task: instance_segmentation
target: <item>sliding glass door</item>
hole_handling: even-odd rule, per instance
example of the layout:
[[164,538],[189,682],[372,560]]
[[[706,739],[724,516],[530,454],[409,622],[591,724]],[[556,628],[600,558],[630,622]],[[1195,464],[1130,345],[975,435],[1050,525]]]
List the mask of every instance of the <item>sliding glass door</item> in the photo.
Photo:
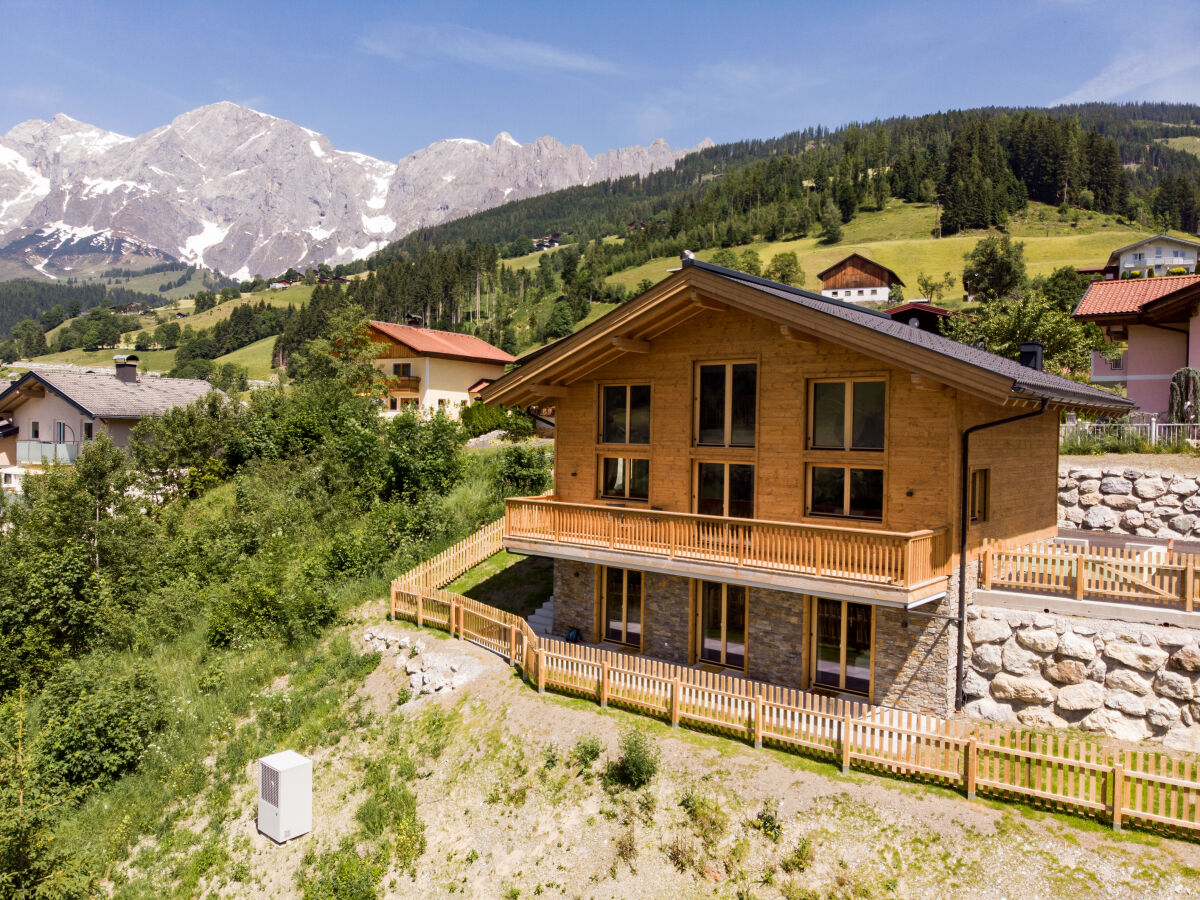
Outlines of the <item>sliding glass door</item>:
[[740,669],[745,668],[747,608],[745,587],[704,581],[699,584],[699,630],[698,641],[700,661]]
[[872,646],[872,609],[871,605],[821,598],[815,600],[815,625],[813,675],[813,685],[866,696],[870,694]]

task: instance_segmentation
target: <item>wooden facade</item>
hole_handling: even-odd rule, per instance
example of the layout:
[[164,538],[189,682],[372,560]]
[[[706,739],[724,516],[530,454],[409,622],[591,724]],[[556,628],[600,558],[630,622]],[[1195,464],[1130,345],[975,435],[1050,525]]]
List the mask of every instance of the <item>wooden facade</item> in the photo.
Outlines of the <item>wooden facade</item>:
[[822,283],[822,290],[835,290],[866,288],[889,288],[894,284],[904,285],[895,272],[859,254],[852,254],[818,274],[818,278]]

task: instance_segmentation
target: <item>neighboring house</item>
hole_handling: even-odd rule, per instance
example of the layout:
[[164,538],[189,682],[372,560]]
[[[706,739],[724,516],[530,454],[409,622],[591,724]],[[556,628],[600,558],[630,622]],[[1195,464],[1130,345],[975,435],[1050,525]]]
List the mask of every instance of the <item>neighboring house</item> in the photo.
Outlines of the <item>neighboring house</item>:
[[160,415],[175,407],[189,404],[213,391],[208,381],[137,376],[137,356],[115,356],[115,373],[46,371],[31,371],[10,384],[0,395],[0,482],[5,490],[19,492],[24,475],[38,472],[47,462],[74,463],[82,444],[107,431],[118,446],[126,446],[133,427],[144,417]]
[[1190,274],[1196,272],[1197,255],[1200,250],[1200,243],[1162,234],[1157,234],[1112,251],[1104,267],[1079,267],[1078,272],[1095,277],[1102,276],[1106,280],[1124,279],[1133,276],[1165,275],[1176,269],[1183,269]]
[[390,378],[391,389],[387,398],[386,414],[393,414],[410,407],[431,411],[441,410],[458,419],[460,409],[478,397],[483,387],[501,376],[515,357],[474,336],[377,321],[370,321],[370,339],[385,346],[374,364]]
[[1093,355],[1091,381],[1106,386],[1125,385],[1127,397],[1144,413],[1165,414],[1170,408],[1170,377],[1184,366],[1200,367],[1200,322],[1196,319],[1200,304],[1200,275],[1188,275],[1092,282],[1073,314],[1078,321],[1093,322],[1101,327],[1108,341],[1128,345],[1124,353],[1094,351]]
[[936,306],[924,301],[911,301],[881,310],[894,320],[918,329],[937,334],[942,333],[942,323],[949,318],[956,315],[953,311]]
[[821,295],[856,303],[882,303],[888,300],[892,285],[903,286],[903,282],[895,272],[859,254],[854,253],[819,273],[817,277],[822,281]]
[[681,269],[640,296],[536,354],[482,391],[484,401],[507,406],[556,405],[554,495],[507,500],[504,546],[511,551],[555,559],[553,630],[675,662],[937,714],[947,714],[954,698],[960,545],[974,558],[985,540],[1042,539],[1056,534],[1058,418],[1063,409],[1117,415],[1131,407],[1124,399],[904,324],[882,313],[685,257]]

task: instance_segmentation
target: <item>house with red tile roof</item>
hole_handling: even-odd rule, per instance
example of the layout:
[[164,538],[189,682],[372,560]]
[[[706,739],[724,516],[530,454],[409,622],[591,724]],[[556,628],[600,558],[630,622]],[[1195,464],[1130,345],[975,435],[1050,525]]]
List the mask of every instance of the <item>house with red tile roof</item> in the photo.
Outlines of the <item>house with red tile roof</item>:
[[374,364],[389,377],[390,387],[385,414],[394,414],[411,407],[431,412],[440,410],[457,419],[461,409],[477,397],[482,388],[503,375],[507,366],[515,361],[515,357],[475,336],[379,321],[370,321],[370,339],[383,346]]
[[1092,283],[1074,312],[1076,320],[1098,324],[1109,342],[1127,344],[1124,352],[1094,352],[1091,381],[1107,386],[1125,384],[1128,398],[1134,401],[1142,413],[1165,414],[1170,408],[1170,379],[1178,369],[1189,366],[1200,369],[1200,274],[1098,281]]

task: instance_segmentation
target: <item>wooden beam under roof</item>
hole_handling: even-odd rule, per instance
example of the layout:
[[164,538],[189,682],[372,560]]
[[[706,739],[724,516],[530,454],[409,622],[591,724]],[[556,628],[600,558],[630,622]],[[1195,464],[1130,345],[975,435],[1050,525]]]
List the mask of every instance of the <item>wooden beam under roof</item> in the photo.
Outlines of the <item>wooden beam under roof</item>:
[[569,389],[567,385],[560,384],[540,383],[530,384],[529,389],[535,396],[557,398],[567,396]]
[[649,340],[636,339],[619,336],[615,336],[611,338],[611,345],[617,349],[627,353],[637,353],[644,354],[650,351],[651,346]]
[[802,344],[815,345],[819,339],[815,336],[789,325],[780,325],[780,333],[787,339],[794,342]]

